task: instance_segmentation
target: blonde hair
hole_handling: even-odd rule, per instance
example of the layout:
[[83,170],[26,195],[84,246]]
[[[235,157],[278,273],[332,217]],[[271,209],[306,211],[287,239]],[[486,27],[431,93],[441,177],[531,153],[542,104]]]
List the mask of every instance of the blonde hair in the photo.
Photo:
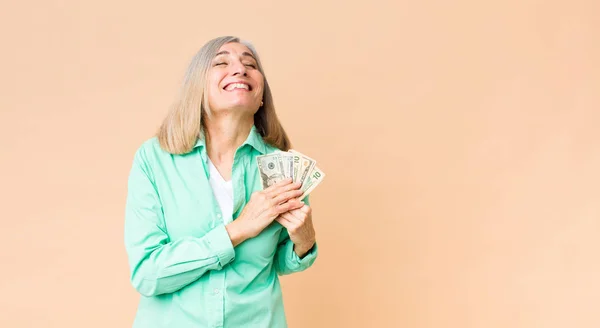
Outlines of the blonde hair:
[[224,36],[210,40],[196,53],[187,69],[178,95],[158,130],[156,135],[162,149],[172,154],[185,154],[191,151],[199,138],[203,138],[204,122],[205,117],[211,113],[208,105],[207,76],[212,60],[220,48],[225,44],[233,42],[240,43],[248,47],[256,59],[258,70],[264,75],[263,103],[254,116],[254,124],[265,142],[281,150],[286,151],[291,147],[291,143],[285,131],[276,114],[273,100],[270,88],[258,55],[253,45],[247,41],[241,41],[238,37],[230,36]]

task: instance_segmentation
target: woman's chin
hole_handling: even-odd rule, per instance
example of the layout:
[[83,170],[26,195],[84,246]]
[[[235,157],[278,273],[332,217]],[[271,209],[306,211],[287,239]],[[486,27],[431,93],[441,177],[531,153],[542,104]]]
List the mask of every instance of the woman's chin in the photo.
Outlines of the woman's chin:
[[257,108],[258,106],[259,105],[254,102],[249,100],[243,99],[239,99],[238,101],[234,101],[227,104],[226,105],[225,107],[232,109],[248,109]]
[[222,113],[243,112],[251,113],[254,114],[257,110],[257,105],[252,103],[246,102],[233,102],[235,103],[224,104],[223,106],[219,106],[214,108],[211,108],[214,114]]

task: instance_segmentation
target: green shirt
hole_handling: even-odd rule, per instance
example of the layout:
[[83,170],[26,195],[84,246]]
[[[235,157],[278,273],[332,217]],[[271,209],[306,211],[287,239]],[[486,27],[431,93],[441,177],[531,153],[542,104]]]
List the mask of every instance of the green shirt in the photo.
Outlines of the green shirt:
[[[125,218],[125,244],[128,257],[132,285],[141,295],[133,328],[185,327],[222,327],[226,328],[253,327],[287,327],[280,284],[278,276],[302,271],[310,267],[317,257],[317,244],[301,260],[293,250],[293,245],[285,228],[275,221],[254,238],[248,239],[234,248],[224,225],[221,211],[209,183],[208,158],[204,138],[199,138],[192,152],[184,155],[172,155],[159,148],[157,137],[145,141],[136,151],[129,176]],[[255,158],[259,155],[277,151],[275,147],[265,143],[254,125],[245,142],[236,150],[232,170],[232,181],[234,193],[233,220],[239,215],[253,192],[263,190]],[[303,200],[308,204],[308,197]]]

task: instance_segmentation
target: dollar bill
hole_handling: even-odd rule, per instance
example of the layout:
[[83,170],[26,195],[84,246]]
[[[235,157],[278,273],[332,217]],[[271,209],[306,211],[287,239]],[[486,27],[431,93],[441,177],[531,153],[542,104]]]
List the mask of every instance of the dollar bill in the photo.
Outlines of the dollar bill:
[[302,183],[302,187],[304,187],[305,182],[310,173],[316,165],[316,161],[313,159],[299,152],[292,149],[290,149],[289,152],[300,156],[300,161],[299,170],[296,177],[296,182],[300,182]]
[[306,183],[301,187],[301,189],[303,191],[303,195],[299,198],[302,200],[309,194],[322,182],[325,177],[325,173],[315,166],[306,180],[305,179]]
[[279,151],[271,154],[261,155],[256,157],[257,165],[259,170],[262,183],[264,189],[285,179],[284,169],[283,164],[282,155]]
[[300,171],[300,156],[299,154],[290,152],[291,156],[292,154],[293,166],[293,176],[292,176],[294,184],[298,179],[298,174]]
[[294,178],[295,174],[294,165],[294,154],[287,152],[281,152],[283,167],[283,172],[286,179],[289,178]]
[[295,150],[289,150],[288,152],[280,151],[256,157],[257,164],[259,171],[263,189],[265,189],[287,178],[292,178],[294,182],[302,182],[300,189],[303,193],[299,200],[303,200],[307,196],[322,182],[325,177],[325,173],[321,169],[316,166],[315,160]]

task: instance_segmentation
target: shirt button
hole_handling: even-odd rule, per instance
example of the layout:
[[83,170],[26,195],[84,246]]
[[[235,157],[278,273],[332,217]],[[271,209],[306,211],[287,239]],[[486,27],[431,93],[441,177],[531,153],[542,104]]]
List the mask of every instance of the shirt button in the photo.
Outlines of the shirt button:
[[215,288],[213,292],[214,292],[215,295],[219,294],[220,290],[216,288]]
[[217,214],[217,217],[220,218],[223,216],[221,214]]

